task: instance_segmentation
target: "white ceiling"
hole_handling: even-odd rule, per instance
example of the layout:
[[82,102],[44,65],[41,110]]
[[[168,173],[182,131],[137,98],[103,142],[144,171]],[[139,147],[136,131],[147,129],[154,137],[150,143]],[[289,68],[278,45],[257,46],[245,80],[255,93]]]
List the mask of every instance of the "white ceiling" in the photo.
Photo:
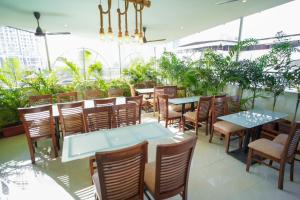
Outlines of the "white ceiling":
[[[144,10],[143,19],[144,25],[148,27],[146,35],[148,40],[153,39],[166,38],[170,41],[216,26],[238,18],[242,16],[246,16],[284,3],[290,2],[292,0],[248,0],[245,4],[240,1],[222,5],[215,5],[221,0],[151,0],[152,6]],[[32,12],[37,11],[41,12],[41,29],[53,32],[62,31],[69,31],[76,35],[96,38],[99,30],[99,16],[98,5],[101,0],[0,0],[0,26],[7,25],[30,30],[35,30],[36,24]],[[117,10],[118,0],[113,0],[112,16],[113,30],[117,36]],[[133,34],[135,24],[132,5],[130,6],[129,26],[130,33]],[[120,0],[120,5],[123,5],[124,0]],[[106,4],[106,0],[102,0],[102,4]]]

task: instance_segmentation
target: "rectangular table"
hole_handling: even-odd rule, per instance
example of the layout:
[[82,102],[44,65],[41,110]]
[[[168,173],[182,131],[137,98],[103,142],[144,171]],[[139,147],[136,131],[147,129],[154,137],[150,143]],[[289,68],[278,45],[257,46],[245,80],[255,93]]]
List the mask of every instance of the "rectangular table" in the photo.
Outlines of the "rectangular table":
[[182,115],[184,114],[185,108],[185,104],[191,104],[191,109],[194,110],[194,103],[199,101],[200,96],[193,96],[191,97],[175,98],[170,99],[167,101],[171,104],[176,105],[182,105]]
[[284,118],[288,116],[286,113],[274,112],[268,110],[252,109],[254,110],[244,111],[224,116],[219,117],[217,118],[246,128],[246,135],[245,139],[243,143],[243,150],[244,150],[242,154],[239,154],[242,152],[238,151],[234,151],[230,152],[231,155],[244,162],[246,162],[246,158],[245,156],[248,150],[248,145],[250,140],[251,134],[254,140],[260,138],[260,134],[262,125],[278,120]]
[[63,143],[62,158],[62,162],[66,162],[70,161],[84,158],[95,155],[95,152],[109,151],[126,147],[139,143],[145,140],[154,142],[159,143],[167,140],[173,142],[180,140],[181,139],[175,139],[176,135],[166,128],[156,122],[147,123],[124,127],[107,130],[104,130],[87,133],[68,136],[65,137]]

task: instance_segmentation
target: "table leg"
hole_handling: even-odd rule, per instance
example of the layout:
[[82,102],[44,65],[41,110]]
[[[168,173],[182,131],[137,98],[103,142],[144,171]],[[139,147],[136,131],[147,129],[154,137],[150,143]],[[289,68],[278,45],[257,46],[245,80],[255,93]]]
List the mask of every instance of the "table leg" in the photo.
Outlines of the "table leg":
[[253,129],[246,129],[245,132],[245,136],[243,144],[243,149],[244,153],[247,153],[248,151],[248,145],[250,142],[251,132],[252,134]]
[[194,102],[192,102],[191,105],[191,110],[194,111],[195,109]]
[[185,104],[182,104],[182,108],[181,112],[182,116],[182,118],[185,112]]
[[60,150],[60,145],[59,141],[60,137],[59,126],[59,117],[54,117],[55,121],[55,132],[57,143],[58,150]]

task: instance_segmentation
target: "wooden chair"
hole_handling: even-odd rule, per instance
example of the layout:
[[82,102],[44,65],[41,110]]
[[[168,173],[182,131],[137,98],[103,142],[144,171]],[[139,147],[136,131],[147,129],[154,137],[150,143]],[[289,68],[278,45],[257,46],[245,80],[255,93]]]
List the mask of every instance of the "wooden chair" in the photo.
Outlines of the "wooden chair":
[[116,98],[106,98],[102,99],[95,99],[94,102],[94,107],[98,107],[109,106],[116,105]]
[[[197,138],[196,136],[192,136],[192,137],[181,142],[177,143],[169,144],[157,145],[156,160],[155,162],[151,162],[146,164],[145,169],[145,176],[144,180],[147,191],[157,200],[169,198],[180,194],[184,200],[187,200],[189,174],[191,162],[194,150],[196,144]],[[146,190],[145,193],[147,195]]]
[[52,105],[44,105],[46,106],[42,106],[31,108],[21,108],[17,109],[19,110],[20,119],[24,127],[25,133],[30,151],[31,161],[33,165],[35,162],[35,150],[34,143],[40,140],[45,139],[51,138],[55,156],[57,158],[58,154],[57,150],[58,146],[55,133],[54,120],[52,116]]
[[195,131],[197,136],[198,134],[198,130],[199,124],[201,127],[201,124],[199,123],[205,122],[206,124],[206,135],[208,135],[209,123],[209,112],[211,108],[212,101],[212,97],[200,97],[198,103],[198,108],[196,111],[192,112],[188,112],[184,114],[183,123],[183,128],[184,130],[186,120],[187,121],[190,122],[195,126]]
[[104,96],[102,91],[98,90],[89,90],[85,91],[85,100],[89,100],[98,99]]
[[144,84],[145,84],[145,88],[153,88],[157,85],[156,81],[145,81]]
[[112,108],[113,115],[112,118],[112,127],[114,128],[127,126],[136,124],[137,117],[136,116],[136,103],[125,103],[127,104],[113,105]]
[[147,148],[148,144],[146,141],[139,144],[119,150],[97,153],[95,155],[97,163],[98,173],[95,173],[92,178],[95,186],[96,199],[100,200],[123,200],[128,199],[144,200],[144,180],[145,164],[147,161]]
[[111,97],[119,97],[124,96],[124,90],[123,89],[115,88],[110,88],[108,91],[108,96]]
[[62,127],[63,136],[65,136],[78,133],[83,133],[84,131],[84,124],[83,113],[84,103],[82,100],[81,102],[67,103],[63,103],[57,104],[59,113],[59,117]]
[[77,101],[78,99],[78,93],[76,92],[71,92],[67,93],[61,93],[57,94],[57,102],[59,103],[63,103]]
[[168,101],[169,97],[168,95],[158,95],[157,99],[158,105],[158,121],[159,123],[161,119],[164,119],[165,121],[165,126],[167,129],[169,122],[173,122],[173,120],[175,120],[179,119],[179,130],[182,124],[182,118],[181,113],[176,112],[171,110],[169,110],[169,105]]
[[168,95],[169,98],[176,98],[177,96],[177,86],[164,86],[164,94]]
[[240,97],[238,96],[229,96],[227,97],[228,107],[228,113],[231,114],[240,112],[240,105],[241,107],[240,102],[241,104],[240,100]]
[[[84,122],[85,128],[85,132],[97,131],[102,130],[111,129],[112,127],[112,123],[111,119],[112,115],[112,107],[110,106],[105,106],[103,107],[87,108],[83,109]],[[94,156],[89,158],[89,169],[91,177],[92,177],[96,168],[97,167],[95,163],[96,161]]]
[[186,97],[186,88],[184,87],[177,87],[177,91],[176,94],[177,92],[177,97]]
[[[212,107],[211,105],[211,109],[209,113],[209,133],[211,133],[212,129],[212,124],[213,126],[212,120],[213,122],[212,117]],[[216,95],[212,97],[216,100],[220,98],[226,97],[226,94],[219,94],[221,95]],[[228,106],[227,109],[228,111]]]
[[29,98],[29,102],[30,106],[44,105],[47,104],[53,104],[52,95],[39,95],[37,96],[30,96]]
[[141,114],[143,102],[143,95],[139,95],[141,96],[130,97],[126,97],[126,103],[135,103],[136,105],[136,117],[139,124],[141,123]]
[[157,98],[158,94],[164,94],[164,86],[156,86],[155,88],[154,86],[154,91],[153,98],[148,100],[151,105],[153,106],[154,114],[155,115],[156,110],[157,112]]
[[212,110],[212,128],[210,137],[209,141],[211,144],[214,133],[215,132],[220,134],[220,135],[225,137],[225,142],[224,142],[226,154],[227,153],[229,152],[230,137],[236,134],[239,138],[239,147],[241,150],[242,146],[243,138],[244,134],[244,130],[245,128],[226,121],[217,121],[217,118],[221,116],[226,115],[228,114],[228,110],[226,97],[221,97],[219,98],[215,98],[213,99]]
[[[278,188],[282,190],[283,186],[285,167],[286,163],[291,164],[290,175],[290,180],[293,181],[294,169],[295,154],[297,150],[297,147],[299,143],[300,135],[300,122],[298,122],[293,124],[291,131],[284,145],[278,143],[273,141],[262,138],[252,142],[248,145],[249,149],[246,170],[248,173],[253,159],[260,163],[266,165],[279,171]],[[270,162],[268,164],[260,159],[256,159],[255,156],[259,156],[261,158],[270,159]],[[279,163],[279,168],[277,168],[272,165],[273,161]]]

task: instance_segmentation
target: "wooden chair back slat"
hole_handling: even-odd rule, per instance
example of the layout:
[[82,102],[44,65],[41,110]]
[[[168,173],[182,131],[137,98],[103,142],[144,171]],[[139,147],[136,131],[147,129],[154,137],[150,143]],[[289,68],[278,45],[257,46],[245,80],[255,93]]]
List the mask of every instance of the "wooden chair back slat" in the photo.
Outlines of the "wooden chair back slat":
[[229,96],[228,98],[227,96],[228,110],[228,114],[231,114],[240,112],[240,97],[238,96]]
[[210,110],[212,105],[213,97],[207,96],[209,97],[200,97],[198,103],[197,115],[198,119],[208,119]]
[[61,93],[57,94],[57,102],[60,103],[73,102],[78,100],[78,93],[76,92],[70,92],[68,93]]
[[104,96],[102,91],[98,90],[89,90],[85,91],[85,99],[87,100],[91,100],[101,98],[103,96]]
[[158,111],[159,115],[165,118],[168,118],[168,102],[169,96],[165,94],[163,95],[158,94],[157,98],[158,106]]
[[82,100],[81,102],[67,103],[65,103],[57,104],[59,113],[60,120],[62,124],[62,131],[64,136],[71,135],[69,134],[83,133],[84,131],[84,124],[83,113],[84,103]]
[[299,143],[300,137],[300,122],[294,122],[294,124],[293,124],[290,132],[286,143],[284,148],[283,155],[287,159],[288,159],[295,155],[297,151],[297,147]]
[[217,98],[215,96],[213,100],[212,111],[212,122],[214,123],[216,122],[218,117],[222,116],[227,114],[227,102],[226,97],[221,97]]
[[83,114],[85,123],[85,132],[97,131],[100,130],[111,129],[112,121],[111,122],[112,111],[112,107],[110,106],[106,106],[108,107],[103,107],[87,108],[83,109]]
[[112,127],[114,128],[118,127],[122,127],[136,124],[136,118],[137,120],[136,113],[136,104],[134,103],[126,103],[128,104],[124,104],[116,105],[112,106],[113,117],[112,122]]
[[94,107],[97,107],[110,106],[116,105],[116,98],[106,98],[104,99],[94,99]]
[[164,94],[168,95],[170,99],[171,98],[176,98],[177,96],[177,86],[164,86]]
[[115,151],[107,152],[96,153],[95,157],[96,157],[97,166],[101,192],[101,200],[107,200],[136,199],[142,200],[144,193],[144,176],[145,164],[147,161],[147,146],[148,144],[145,140],[145,142],[138,144],[134,146]]
[[29,98],[29,102],[30,106],[35,106],[40,105],[51,104],[53,103],[52,96],[53,95],[39,95],[37,96],[30,96]]
[[162,199],[170,197],[177,193],[177,194],[182,192],[187,189],[190,166],[193,154],[197,139],[198,137],[194,136],[188,139],[187,139],[182,142],[173,144],[165,144],[157,146],[156,163],[156,168],[155,177],[156,175],[155,190],[156,196]]
[[141,122],[141,115],[143,100],[143,95],[138,95],[140,96],[130,97],[126,97],[126,103],[135,103],[136,105],[136,114],[137,122],[138,120],[140,124]]
[[154,88],[156,86],[156,82],[154,81],[145,81],[144,84],[145,84],[145,88]]
[[108,96],[111,97],[119,97],[124,96],[124,90],[123,89],[115,88],[110,88],[108,91]]

